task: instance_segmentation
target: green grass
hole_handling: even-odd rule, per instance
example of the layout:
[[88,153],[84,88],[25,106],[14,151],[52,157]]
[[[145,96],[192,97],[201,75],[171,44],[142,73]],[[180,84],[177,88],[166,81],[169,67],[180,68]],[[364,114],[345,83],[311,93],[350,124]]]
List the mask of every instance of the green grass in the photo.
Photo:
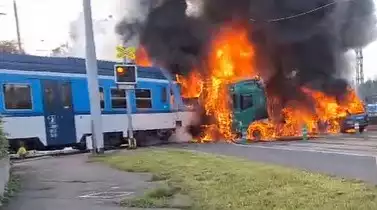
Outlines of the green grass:
[[179,193],[179,189],[173,187],[168,185],[164,185],[157,188],[153,189],[149,191],[143,196],[132,199],[129,199],[122,201],[121,205],[127,207],[148,208],[170,208],[179,207],[181,206],[176,206],[172,203],[172,199]]
[[3,125],[3,121],[1,117],[0,118],[0,158],[6,157],[8,154],[9,143],[6,137],[6,135],[3,130],[2,123]]
[[[12,172],[11,172],[9,180],[5,190],[4,195],[0,197],[0,202],[2,205],[7,204],[12,197],[16,195],[16,194],[20,189],[20,177]],[[2,209],[1,206],[0,204],[0,209]]]
[[[263,210],[268,209],[290,210],[297,209],[303,210],[310,209],[316,210],[357,209],[377,209],[377,188],[354,181],[349,181],[277,166],[261,164],[235,158],[170,149],[162,150],[155,150],[147,149],[109,156],[96,158],[96,161],[101,161],[121,170],[132,172],[151,172],[154,176],[153,180],[162,180],[175,189],[173,194],[178,192],[189,196],[192,201],[191,209],[213,210],[232,209],[236,210],[243,209]],[[167,200],[173,195],[165,190],[157,189],[139,198],[125,201],[126,206],[143,207],[168,207]]]

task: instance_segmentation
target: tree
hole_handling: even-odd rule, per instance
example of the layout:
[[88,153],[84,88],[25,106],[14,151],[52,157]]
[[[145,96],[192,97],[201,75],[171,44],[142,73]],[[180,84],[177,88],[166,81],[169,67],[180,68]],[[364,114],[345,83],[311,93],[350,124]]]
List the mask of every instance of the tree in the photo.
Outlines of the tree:
[[68,53],[69,50],[68,43],[64,44],[63,44],[58,47],[53,49],[51,53],[51,56],[55,57],[64,56]]
[[377,80],[369,80],[367,81],[361,85],[360,86],[359,92],[362,98],[369,97],[367,96],[377,95]]
[[16,41],[12,41],[4,40],[5,41],[0,41],[0,53],[6,53],[17,54],[21,54],[24,52],[20,52],[19,48],[18,50],[17,42]]

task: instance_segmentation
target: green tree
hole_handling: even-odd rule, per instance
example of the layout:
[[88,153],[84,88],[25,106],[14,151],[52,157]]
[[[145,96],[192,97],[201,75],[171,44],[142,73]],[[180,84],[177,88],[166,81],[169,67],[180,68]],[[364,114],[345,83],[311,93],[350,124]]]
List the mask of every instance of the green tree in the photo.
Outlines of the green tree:
[[18,42],[14,41],[2,40],[4,41],[0,41],[0,53],[5,53],[20,54],[24,52],[20,52],[20,49],[19,51],[17,43]]
[[360,94],[363,99],[366,97],[374,95],[377,95],[377,80],[368,80],[359,87],[360,88],[359,91]]
[[54,48],[51,53],[51,56],[55,57],[64,56],[66,55],[69,49],[68,44],[68,43],[64,44],[63,44],[58,47]]

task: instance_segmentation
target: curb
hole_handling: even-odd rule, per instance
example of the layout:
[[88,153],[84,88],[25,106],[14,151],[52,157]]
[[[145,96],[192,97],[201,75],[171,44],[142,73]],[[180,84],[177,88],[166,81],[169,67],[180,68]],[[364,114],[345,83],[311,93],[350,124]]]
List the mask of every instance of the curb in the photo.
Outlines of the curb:
[[11,156],[10,159],[13,160],[25,160],[42,159],[44,157],[64,156],[69,155],[79,154],[88,153],[85,151],[60,151],[58,152],[48,152],[40,154],[35,154],[24,157],[26,158],[21,158],[17,156]]

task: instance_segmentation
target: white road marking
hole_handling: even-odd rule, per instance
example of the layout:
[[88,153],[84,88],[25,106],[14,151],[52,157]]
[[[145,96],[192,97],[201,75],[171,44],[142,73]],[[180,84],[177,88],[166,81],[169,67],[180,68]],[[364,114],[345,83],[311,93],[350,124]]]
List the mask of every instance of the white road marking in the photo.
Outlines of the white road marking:
[[[81,198],[93,198],[108,199],[113,198],[124,197],[133,194],[133,192],[113,192],[109,191],[111,192],[101,192],[91,193],[80,196],[78,197]],[[112,195],[106,196],[105,196],[107,193]]]
[[363,149],[367,149],[365,150],[371,149],[375,150],[377,148],[377,144],[353,142],[347,142],[345,143],[337,143],[339,144],[333,143],[313,143],[301,144],[297,143],[285,145],[281,145],[283,146],[287,146],[306,147],[312,147],[325,148],[344,149],[357,149],[355,150]]
[[312,149],[306,148],[290,148],[282,146],[269,146],[255,145],[251,145],[237,144],[233,143],[233,145],[243,147],[255,148],[272,149],[277,150],[296,151],[301,151],[312,152],[328,154],[332,154],[347,155],[365,157],[375,157],[375,156],[371,154],[371,155],[355,153],[339,151],[320,151]]

